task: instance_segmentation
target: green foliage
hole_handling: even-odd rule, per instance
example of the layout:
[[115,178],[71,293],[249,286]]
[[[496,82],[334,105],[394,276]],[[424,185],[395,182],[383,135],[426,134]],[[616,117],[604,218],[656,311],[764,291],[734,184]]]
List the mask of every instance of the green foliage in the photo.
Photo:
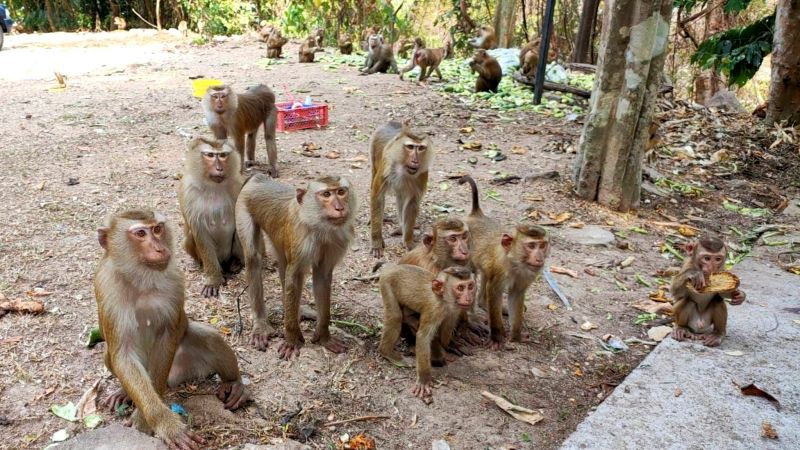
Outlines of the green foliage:
[[774,13],[744,27],[734,28],[718,34],[703,42],[691,58],[692,62],[705,69],[713,68],[722,72],[727,76],[729,85],[743,86],[747,81],[753,77],[759,68],[764,57],[772,51],[775,15]]
[[188,14],[190,26],[196,27],[200,23],[204,23],[204,33],[212,35],[226,35],[243,33],[256,19],[256,12],[249,1],[241,0],[181,0],[181,5]]
[[[729,14],[743,11],[748,7],[752,0],[727,0],[724,6],[724,12]],[[674,0],[674,7],[684,9],[685,11],[689,11],[697,5],[704,7],[708,4],[708,0]]]

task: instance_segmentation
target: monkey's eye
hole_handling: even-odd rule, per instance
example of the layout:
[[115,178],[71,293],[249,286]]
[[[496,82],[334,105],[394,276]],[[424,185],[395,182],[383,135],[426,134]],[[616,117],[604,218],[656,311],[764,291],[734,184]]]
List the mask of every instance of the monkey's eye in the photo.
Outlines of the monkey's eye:
[[710,257],[706,255],[706,256],[703,257],[703,260],[706,261],[710,261],[711,258]]
[[146,237],[146,233],[147,234],[145,230],[140,229],[136,231],[135,234],[137,237],[142,238]]
[[341,188],[337,190],[337,195],[342,197],[346,195],[347,194],[347,190],[345,189],[341,189]]
[[153,227],[153,233],[157,235],[162,234],[160,233],[164,230],[163,229],[162,225],[157,225]]
[[460,292],[463,292],[465,288],[465,285],[462,284],[457,286],[457,290]]
[[427,146],[423,145],[419,145],[418,144],[417,149],[419,152],[423,152],[427,150]]
[[471,282],[468,286],[469,290],[473,290],[474,288],[474,284],[472,283]]
[[213,159],[215,155],[214,153],[210,152],[202,152],[203,157],[210,159]]
[[230,153],[231,152],[224,152],[223,153],[219,153],[215,154],[219,157],[220,160],[226,160],[228,157]]
[[322,195],[324,198],[328,198],[332,195],[330,191],[324,191],[323,193],[322,191]]
[[457,237],[453,235],[452,235],[447,238],[448,242],[455,243],[457,241]]

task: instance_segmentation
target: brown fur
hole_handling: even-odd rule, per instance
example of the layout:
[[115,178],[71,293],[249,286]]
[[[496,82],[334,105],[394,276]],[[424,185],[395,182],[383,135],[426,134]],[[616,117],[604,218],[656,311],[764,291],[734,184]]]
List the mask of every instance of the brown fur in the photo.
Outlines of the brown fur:
[[352,41],[350,37],[346,35],[343,35],[338,38],[337,43],[341,54],[348,55],[352,54],[353,49],[353,45]]
[[[344,346],[329,334],[331,291],[333,269],[347,251],[354,234],[354,224],[358,206],[356,193],[347,180],[339,177],[326,177],[310,182],[307,189],[294,189],[289,186],[275,182],[259,174],[250,179],[242,189],[236,204],[236,221],[237,231],[244,253],[249,295],[254,316],[251,342],[258,350],[266,350],[269,340],[275,333],[268,322],[264,305],[261,261],[263,257],[263,230],[271,241],[275,250],[283,292],[284,326],[284,342],[277,351],[286,360],[298,353],[304,341],[299,325],[299,308],[306,272],[312,268],[313,290],[318,315],[316,331],[312,340],[337,353],[345,350]],[[327,200],[324,196],[324,192],[334,192]]]
[[454,260],[455,245],[448,242],[448,236],[453,235],[460,237],[469,237],[467,225],[463,221],[453,218],[436,221],[431,233],[424,236],[422,242],[400,259],[398,263],[418,266],[433,273],[437,273],[445,268],[453,266],[465,266],[469,264],[469,249],[467,243],[466,254],[467,260]]
[[490,55],[483,49],[479,49],[475,53],[472,60],[470,62],[470,66],[473,71],[478,73],[478,78],[476,79],[475,92],[483,92],[487,91],[496,93],[502,77],[502,71],[501,67],[495,58]]
[[275,27],[267,37],[266,41],[267,45],[267,58],[281,58],[282,52],[282,48],[289,40],[283,37],[281,31]]
[[475,37],[470,39],[467,43],[474,48],[488,50],[496,48],[497,44],[497,40],[494,28],[490,26],[481,26]]
[[386,73],[390,71],[393,73],[399,72],[397,66],[391,44],[385,43],[382,35],[376,34],[368,37],[368,54],[365,62],[365,66],[361,69],[363,74]]
[[417,38],[412,56],[407,66],[399,71],[399,77],[402,81],[404,73],[411,71],[418,65],[420,68],[420,75],[418,81],[423,81],[430,77],[434,70],[441,81],[443,79],[438,67],[447,54],[447,48],[426,49],[421,39]]
[[317,40],[314,35],[307,37],[299,49],[299,63],[313,63],[315,58],[315,52],[319,51],[316,44]]

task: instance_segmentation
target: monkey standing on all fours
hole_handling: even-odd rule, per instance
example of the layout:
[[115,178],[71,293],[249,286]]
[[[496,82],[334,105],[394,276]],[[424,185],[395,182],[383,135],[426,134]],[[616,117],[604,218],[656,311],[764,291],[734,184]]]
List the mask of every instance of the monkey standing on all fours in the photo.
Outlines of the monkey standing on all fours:
[[727,308],[723,297],[730,297],[732,306],[744,303],[746,296],[742,291],[736,289],[728,293],[715,292],[709,293],[700,292],[705,288],[711,275],[724,269],[727,247],[721,239],[711,236],[703,236],[695,242],[686,245],[688,256],[685,260],[680,272],[673,278],[670,289],[675,302],[673,315],[675,327],[671,336],[676,340],[681,341],[689,339],[701,341],[705,346],[718,346],[726,334],[727,322]]

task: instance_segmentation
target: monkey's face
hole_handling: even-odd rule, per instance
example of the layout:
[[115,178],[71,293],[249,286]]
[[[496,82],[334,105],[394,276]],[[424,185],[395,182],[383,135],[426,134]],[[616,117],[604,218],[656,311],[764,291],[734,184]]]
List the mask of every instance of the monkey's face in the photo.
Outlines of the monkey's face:
[[702,245],[698,245],[694,258],[697,266],[703,273],[706,279],[713,273],[722,270],[724,266],[726,253],[726,248],[724,247],[719,251],[715,252],[705,249]]
[[465,230],[452,230],[443,232],[439,239],[442,250],[447,253],[452,261],[464,264],[469,260],[470,253],[469,248],[469,232]]
[[382,35],[374,34],[369,37],[368,41],[369,43],[369,47],[371,51],[376,51],[383,43],[383,39]]
[[220,151],[213,151],[209,150],[203,151],[201,153],[205,170],[205,172],[210,180],[217,183],[221,183],[225,180],[228,167],[228,158],[231,152],[226,148],[226,150]]
[[450,284],[451,294],[454,298],[455,303],[458,308],[462,310],[469,310],[472,306],[475,296],[475,285],[474,276],[468,280],[453,279],[453,280]]
[[545,239],[540,239],[528,237],[521,237],[519,240],[522,250],[523,261],[531,270],[538,271],[542,269],[549,252],[549,241]]
[[413,175],[417,173],[421,167],[421,163],[428,149],[427,144],[411,140],[407,140],[404,142],[405,158],[405,167],[408,174]]
[[346,222],[350,213],[349,203],[350,199],[349,188],[340,186],[321,190],[316,192],[316,198],[321,210],[322,216],[330,222],[336,225],[340,225]]
[[133,252],[137,255],[140,262],[152,268],[159,270],[164,270],[167,266],[171,257],[171,253],[167,240],[167,232],[164,222],[137,222],[130,226],[127,231],[128,240]]
[[227,108],[228,96],[229,94],[227,90],[219,90],[217,91],[213,91],[209,94],[212,108],[215,112],[220,114],[225,112]]

